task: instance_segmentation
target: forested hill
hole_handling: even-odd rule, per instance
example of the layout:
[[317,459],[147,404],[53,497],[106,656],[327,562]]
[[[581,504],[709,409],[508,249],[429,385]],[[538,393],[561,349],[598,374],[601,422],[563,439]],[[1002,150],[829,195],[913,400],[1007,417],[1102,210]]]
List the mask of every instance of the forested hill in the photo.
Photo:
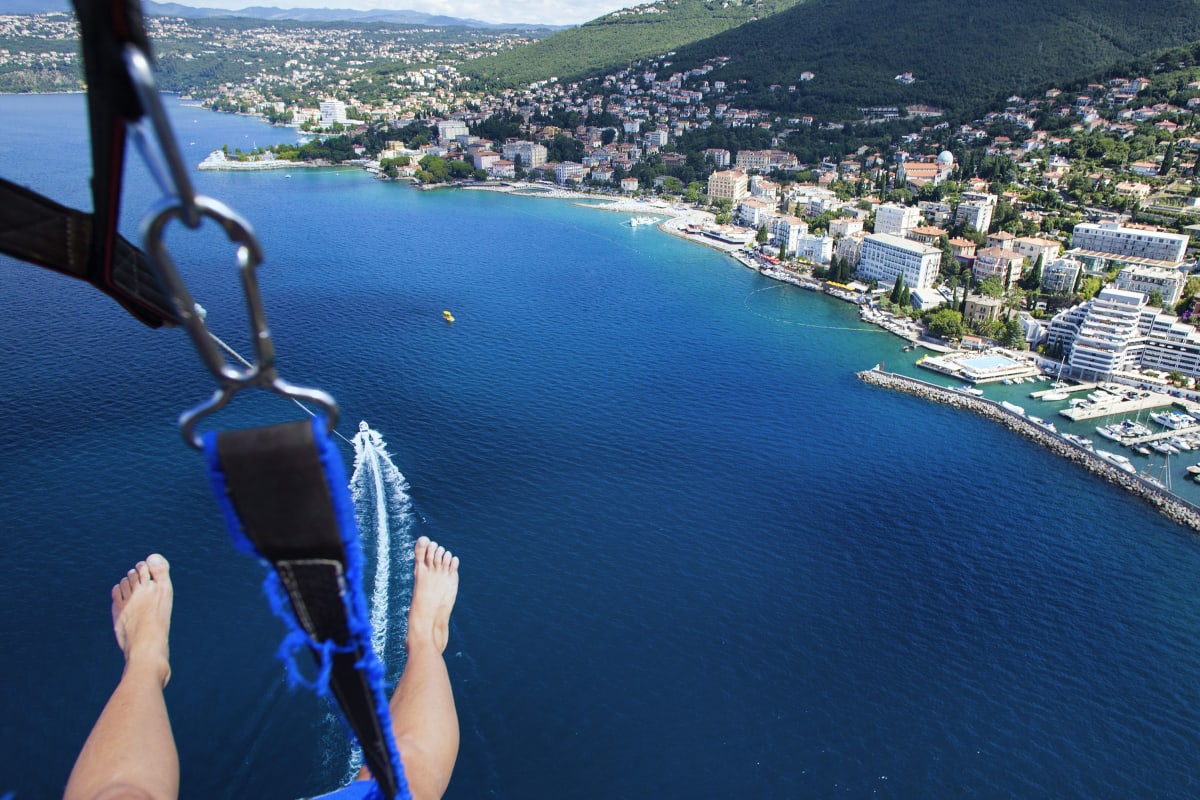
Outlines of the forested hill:
[[489,82],[508,85],[520,85],[553,77],[569,80],[626,66],[635,59],[660,55],[684,45],[702,40],[754,20],[764,19],[805,0],[658,0],[647,4],[611,13],[578,27],[567,30],[520,49],[472,61],[461,68],[464,72]]
[[[1005,95],[1085,78],[1167,48],[1200,40],[1200,0],[992,0],[984,4],[952,0],[810,0],[773,16],[677,49],[668,72],[680,71],[721,56],[730,58],[725,66],[703,77],[708,81],[723,80],[746,90],[736,104],[831,119],[853,119],[861,107],[926,104],[961,113],[979,110]],[[914,81],[906,85],[895,78],[910,72]],[[805,70],[813,73],[812,80],[800,80]]]

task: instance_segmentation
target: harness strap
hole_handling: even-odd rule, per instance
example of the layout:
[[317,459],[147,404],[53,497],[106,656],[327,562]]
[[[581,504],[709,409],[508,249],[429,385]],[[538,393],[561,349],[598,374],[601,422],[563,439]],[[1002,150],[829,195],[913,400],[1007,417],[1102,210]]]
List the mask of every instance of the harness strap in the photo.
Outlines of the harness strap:
[[205,434],[204,442],[212,484],[237,547],[271,562],[291,605],[291,624],[301,630],[362,749],[365,762],[385,798],[410,797],[392,734],[383,684],[383,670],[371,646],[369,617],[362,588],[362,557],[344,465],[336,446],[326,432],[326,421],[319,416],[311,420],[251,429]]
[[[123,49],[126,44],[133,44],[146,53],[150,52],[138,0],[73,0],[80,29],[88,103],[93,172],[92,187],[94,213],[90,217],[91,234],[86,242],[87,258],[72,274],[86,280],[112,296],[135,317],[153,328],[177,320],[169,303],[163,303],[141,287],[155,282],[143,277],[144,255],[129,256],[129,250],[137,251],[117,234],[122,188],[127,122],[140,119],[144,112],[124,63]],[[127,269],[131,260],[135,262],[135,270]],[[34,261],[45,266],[56,266]]]
[[[35,192],[0,178],[0,252],[81,280],[90,281],[89,267],[93,246],[94,228],[92,215],[62,205]],[[165,295],[145,254],[119,234],[114,241],[111,276],[111,283],[95,285],[116,300],[131,314],[147,325],[157,327],[177,319],[173,306]]]

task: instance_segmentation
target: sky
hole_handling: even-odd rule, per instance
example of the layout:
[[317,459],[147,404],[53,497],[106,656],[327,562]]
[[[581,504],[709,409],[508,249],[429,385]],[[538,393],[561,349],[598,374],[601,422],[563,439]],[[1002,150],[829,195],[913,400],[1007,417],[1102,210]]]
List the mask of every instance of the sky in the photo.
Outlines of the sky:
[[556,25],[581,24],[614,10],[639,4],[647,0],[311,0],[175,0],[182,4],[194,7],[236,9],[252,6],[273,6],[287,8],[344,8],[360,10],[383,9],[407,10],[494,22],[537,23]]

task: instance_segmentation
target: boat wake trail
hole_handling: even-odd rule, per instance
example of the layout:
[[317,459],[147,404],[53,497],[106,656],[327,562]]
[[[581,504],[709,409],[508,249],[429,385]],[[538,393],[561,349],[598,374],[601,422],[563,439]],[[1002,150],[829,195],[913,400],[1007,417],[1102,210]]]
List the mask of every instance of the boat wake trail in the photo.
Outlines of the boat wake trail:
[[[390,667],[389,674],[398,666],[390,655],[402,653],[402,648],[389,647],[390,642],[403,642],[403,630],[398,637],[390,635],[392,597],[409,593],[392,590],[391,577],[393,562],[399,560],[398,567],[411,563],[413,515],[407,482],[388,454],[386,444],[379,432],[369,428],[364,421],[353,438],[355,461],[350,487],[368,568],[364,579],[371,579],[370,609],[374,648],[379,658]],[[400,569],[401,581],[412,571]],[[400,625],[405,624],[406,617],[402,615]],[[400,550],[393,557],[393,546]]]
[[[405,478],[390,458],[382,435],[362,421],[352,440],[355,454],[354,467],[349,486],[355,510],[365,563],[363,579],[365,588],[369,588],[369,604],[373,649],[385,666],[385,680],[390,689],[403,669],[405,652],[403,646],[407,623],[407,598],[411,597],[414,515]],[[347,781],[356,772],[361,761],[361,754],[354,747],[347,766]],[[398,575],[393,586],[392,568],[397,567]]]

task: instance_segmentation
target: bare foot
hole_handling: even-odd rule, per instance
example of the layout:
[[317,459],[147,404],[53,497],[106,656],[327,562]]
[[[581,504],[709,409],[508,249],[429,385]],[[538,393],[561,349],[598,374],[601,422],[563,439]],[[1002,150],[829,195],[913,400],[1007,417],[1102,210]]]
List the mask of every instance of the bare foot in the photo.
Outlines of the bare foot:
[[125,656],[127,670],[134,666],[156,671],[161,679],[161,685],[165,687],[170,677],[168,638],[173,600],[173,587],[170,579],[168,562],[160,554],[152,554],[144,561],[138,563],[112,590],[112,613],[114,630],[118,644]]
[[448,642],[450,616],[457,594],[459,560],[443,547],[423,536],[415,544],[414,580],[412,601],[410,606],[407,639],[409,649],[416,645],[432,643],[438,653],[444,652]]

